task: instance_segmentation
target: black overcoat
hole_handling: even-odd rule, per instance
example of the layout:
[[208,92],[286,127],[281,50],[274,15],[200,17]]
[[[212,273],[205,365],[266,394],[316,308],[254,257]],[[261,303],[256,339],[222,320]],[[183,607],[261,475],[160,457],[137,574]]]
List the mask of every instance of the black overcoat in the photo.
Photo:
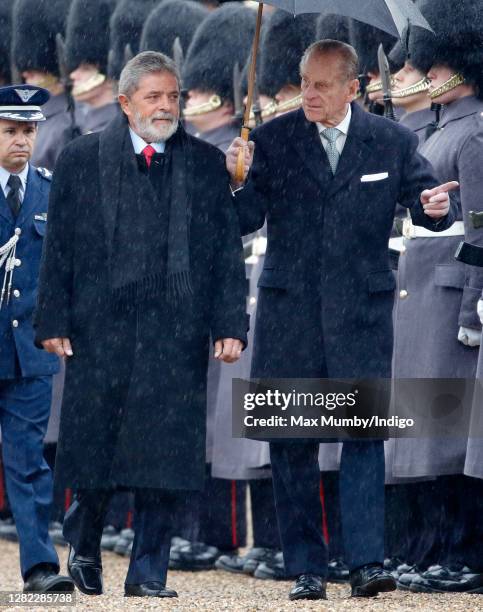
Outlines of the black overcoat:
[[[214,147],[190,136],[192,161],[187,181],[191,205],[189,241],[193,297],[174,307],[163,296],[148,299],[132,312],[113,309],[108,280],[108,240],[115,231],[116,207],[116,182],[119,172],[110,159],[110,143],[118,142],[117,130],[127,130],[127,123],[116,118],[103,133],[84,136],[71,143],[60,156],[53,181],[49,210],[49,227],[44,248],[36,319],[37,341],[55,337],[68,337],[72,340],[74,356],[68,359],[57,458],[57,476],[63,486],[90,488],[115,486],[193,489],[202,487],[205,467],[206,379],[210,331],[213,339],[233,337],[246,341],[245,284],[243,253],[237,217],[231,201],[223,154]],[[104,197],[106,182],[112,187],[112,198]]]
[[[328,376],[336,378],[390,378],[393,341],[392,312],[395,282],[389,259],[388,244],[397,202],[408,209],[414,223],[435,231],[443,230],[452,224],[457,213],[454,201],[447,217],[435,222],[424,213],[420,200],[420,192],[437,184],[431,165],[417,152],[418,138],[406,128],[386,119],[364,113],[356,104],[352,104],[352,116],[346,142],[334,177],[315,124],[307,121],[302,110],[291,112],[256,129],[251,136],[255,143],[254,163],[246,186],[236,193],[235,201],[243,235],[261,228],[266,219],[268,244],[263,269],[258,284],[260,289],[253,351],[252,376],[258,378],[311,377],[306,362],[314,360],[314,352],[322,351]],[[313,305],[316,296],[320,296],[320,307],[318,311]],[[315,338],[311,330],[322,330],[322,338]]]

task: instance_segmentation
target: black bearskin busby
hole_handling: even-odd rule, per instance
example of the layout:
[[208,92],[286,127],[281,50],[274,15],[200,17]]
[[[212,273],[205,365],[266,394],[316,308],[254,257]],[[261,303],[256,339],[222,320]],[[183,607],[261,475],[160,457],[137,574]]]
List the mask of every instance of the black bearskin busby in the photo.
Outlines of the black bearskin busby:
[[435,34],[420,28],[413,28],[410,35],[409,50],[409,58],[412,64],[422,72],[427,73],[432,65],[440,64],[448,66],[464,77],[467,83],[476,87],[478,97],[483,98],[483,9],[481,0],[459,0],[457,7],[452,0],[425,0],[420,7],[421,11],[433,29]]
[[295,85],[300,86],[300,61],[307,47],[315,40],[316,30],[316,16],[312,14],[303,14],[296,17],[283,10],[276,10],[270,17],[261,47],[260,60],[260,83],[263,90],[273,97],[286,85]]
[[110,18],[110,46],[108,66],[108,77],[114,80],[118,80],[121,72],[126,62],[126,49],[128,46],[133,55],[137,54],[139,50],[139,46],[143,27],[148,16],[161,0],[137,0],[134,2],[131,0],[120,0]]
[[11,37],[12,27],[12,12],[14,0],[3,0],[0,3],[0,79],[7,83],[11,81],[11,76],[10,71],[11,67],[10,62]]
[[210,13],[197,29],[187,52],[182,74],[183,88],[187,90],[194,89],[218,94],[222,99],[233,101],[233,70],[236,63],[243,68],[251,51],[251,46],[255,30],[256,16],[255,11],[235,2],[230,2]]
[[388,58],[391,70],[394,73],[402,69],[405,63],[408,58],[408,53],[404,43],[399,39],[389,53]]
[[370,73],[379,74],[377,51],[381,42],[387,54],[397,41],[395,37],[379,29],[364,23],[351,19],[349,27],[351,44],[356,49],[359,59],[359,67],[361,75]]
[[116,0],[73,0],[71,6],[67,20],[66,37],[66,50],[68,70],[72,72],[82,63],[96,65],[101,73],[106,74],[109,50],[109,24],[111,16],[116,6]]
[[[143,28],[140,46],[141,51],[151,50],[160,52],[172,58],[173,52],[173,46],[176,38],[179,38],[183,52],[186,53],[196,30],[203,20],[209,15],[209,11],[202,4],[189,0],[166,0],[151,12]],[[213,36],[217,37],[217,32],[213,32]]]
[[14,7],[12,21],[12,59],[19,72],[31,70],[37,70],[59,76],[56,42],[56,34],[65,35],[66,22],[71,0],[16,0]]

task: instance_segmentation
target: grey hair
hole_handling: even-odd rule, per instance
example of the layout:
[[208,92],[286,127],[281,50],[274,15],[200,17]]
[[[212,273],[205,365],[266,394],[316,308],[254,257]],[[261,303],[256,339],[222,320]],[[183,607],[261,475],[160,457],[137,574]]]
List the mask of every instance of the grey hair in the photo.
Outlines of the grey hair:
[[146,51],[140,53],[131,59],[124,67],[120,75],[118,89],[118,93],[124,95],[129,98],[135,93],[142,78],[149,74],[165,72],[171,73],[177,80],[179,88],[181,80],[178,68],[173,60],[167,56],[161,53],[152,51]]
[[312,43],[305,51],[300,63],[300,72],[302,72],[308,59],[313,55],[319,56],[331,54],[336,55],[339,57],[342,74],[348,80],[358,79],[359,69],[359,59],[356,51],[352,46],[341,41],[330,39],[324,39]]

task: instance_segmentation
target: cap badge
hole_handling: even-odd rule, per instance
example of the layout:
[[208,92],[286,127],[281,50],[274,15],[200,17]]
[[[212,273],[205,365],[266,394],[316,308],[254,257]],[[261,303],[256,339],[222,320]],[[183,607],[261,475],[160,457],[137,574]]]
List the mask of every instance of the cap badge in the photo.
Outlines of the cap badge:
[[27,103],[37,92],[37,90],[23,89],[15,89],[15,91],[21,100],[25,103]]

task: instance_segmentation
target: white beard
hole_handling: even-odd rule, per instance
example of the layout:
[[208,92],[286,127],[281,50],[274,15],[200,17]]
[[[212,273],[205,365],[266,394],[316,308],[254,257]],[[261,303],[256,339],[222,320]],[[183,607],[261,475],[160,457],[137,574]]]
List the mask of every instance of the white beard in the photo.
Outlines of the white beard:
[[[154,117],[144,117],[134,110],[134,121],[136,128],[136,130],[140,137],[148,143],[155,142],[162,142],[168,140],[177,130],[179,122],[179,119],[168,113],[160,113]],[[165,125],[155,126],[153,122],[156,119],[170,119],[172,123]]]

